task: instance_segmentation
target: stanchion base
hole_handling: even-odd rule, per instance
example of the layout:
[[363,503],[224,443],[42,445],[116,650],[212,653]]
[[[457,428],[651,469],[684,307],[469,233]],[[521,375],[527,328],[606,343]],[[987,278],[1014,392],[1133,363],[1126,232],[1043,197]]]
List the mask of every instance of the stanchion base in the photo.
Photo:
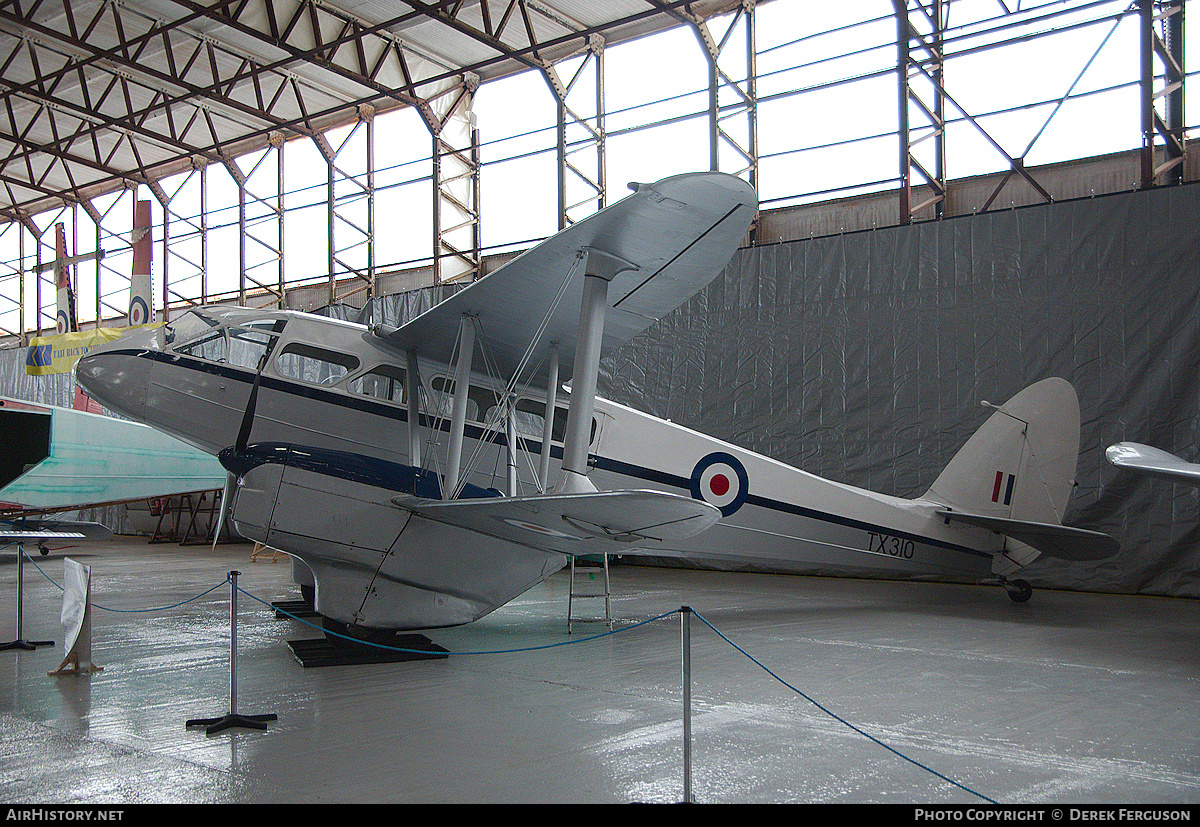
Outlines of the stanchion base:
[[218,718],[194,719],[187,721],[186,727],[201,726],[207,727],[206,734],[211,735],[229,728],[246,728],[260,730],[266,730],[268,721],[278,720],[276,714],[244,715],[231,713]]
[[0,650],[18,649],[23,650],[33,650],[38,647],[45,646],[53,646],[55,641],[37,641],[15,640],[7,643],[0,644]]

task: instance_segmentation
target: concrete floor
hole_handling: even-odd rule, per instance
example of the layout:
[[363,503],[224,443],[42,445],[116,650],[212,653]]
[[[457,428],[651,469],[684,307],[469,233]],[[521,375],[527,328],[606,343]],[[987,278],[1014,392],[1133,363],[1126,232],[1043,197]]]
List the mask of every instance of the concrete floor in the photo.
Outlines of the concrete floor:
[[[321,635],[243,595],[239,600],[237,713],[278,715],[264,732],[236,728],[211,736],[184,723],[229,712],[229,570],[237,569],[242,590],[266,602],[295,597],[286,562],[250,562],[250,546],[184,547],[120,538],[32,559],[59,583],[65,554],[93,567],[93,659],[104,670],[87,677],[48,677],[62,659],[61,591],[26,563],[23,638],[56,640],[55,647],[0,652],[0,799],[6,803],[661,802],[681,802],[684,790],[679,608],[684,604],[793,687],[783,685],[696,618],[692,621],[692,789],[695,802],[850,802],[984,804],[1184,804],[1200,802],[1200,727],[1195,710],[1200,681],[1200,602],[1038,590],[1029,604],[1013,605],[998,587],[687,571],[618,566],[612,571],[617,634],[589,640],[603,625],[566,626],[568,578],[565,570],[478,623],[429,633],[452,657],[406,663],[302,668],[285,642]],[[0,639],[15,638],[16,556],[10,548],[0,556]],[[216,586],[217,590],[186,604],[161,609]],[[848,727],[850,723],[910,761]]]

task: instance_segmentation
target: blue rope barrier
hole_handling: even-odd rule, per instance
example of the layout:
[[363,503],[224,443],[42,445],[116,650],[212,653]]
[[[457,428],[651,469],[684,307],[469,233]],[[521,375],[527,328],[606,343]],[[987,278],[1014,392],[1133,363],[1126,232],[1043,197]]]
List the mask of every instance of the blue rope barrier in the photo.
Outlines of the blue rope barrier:
[[830,717],[897,756],[955,786],[992,804],[999,803],[963,785],[902,753],[838,715],[798,688],[789,683],[718,630],[702,616],[693,610],[693,614],[730,645],[782,684],[800,696]]
[[[621,633],[630,631],[640,626],[652,623],[678,613],[678,609],[658,616],[641,621],[624,628],[609,631],[586,637],[549,644],[509,649],[447,652],[448,655],[485,655],[508,654],[543,650],[586,642]],[[239,586],[238,591],[250,598],[269,607],[276,612],[328,635],[358,644],[385,650],[403,653],[428,654],[428,650],[417,650],[388,646],[333,632],[279,608],[244,590]]]
[[[227,575],[225,580],[209,589],[192,597],[176,603],[158,607],[143,609],[120,609],[110,608],[94,602],[89,602],[90,606],[97,609],[114,613],[146,613],[162,611],[185,605],[208,594],[224,585],[230,579]],[[43,571],[37,563],[23,548],[19,546],[20,554],[37,569],[40,574],[60,591],[64,591],[64,587]]]

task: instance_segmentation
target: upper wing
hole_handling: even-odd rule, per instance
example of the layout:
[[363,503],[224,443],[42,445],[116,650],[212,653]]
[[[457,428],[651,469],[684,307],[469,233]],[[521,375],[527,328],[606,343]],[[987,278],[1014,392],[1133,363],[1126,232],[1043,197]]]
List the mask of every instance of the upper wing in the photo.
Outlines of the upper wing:
[[1110,463],[1117,467],[1175,480],[1189,482],[1195,485],[1200,485],[1200,464],[1190,463],[1171,453],[1146,445],[1129,442],[1123,442],[1109,446],[1106,451],[1106,456]]
[[[551,310],[542,339],[558,345],[562,377],[571,376],[583,283],[582,269],[571,279],[556,306],[555,297],[582,249],[597,249],[629,266],[611,280],[601,356],[632,338],[702,289],[725,267],[747,232],[759,206],[753,189],[739,178],[713,172],[674,176],[650,185],[642,185],[631,195],[560,232],[400,328],[374,330],[393,344],[427,358],[449,363],[457,338],[461,315],[474,315],[487,340],[488,358],[503,376],[514,373],[547,312]],[[543,366],[522,379],[544,384],[548,370]]]

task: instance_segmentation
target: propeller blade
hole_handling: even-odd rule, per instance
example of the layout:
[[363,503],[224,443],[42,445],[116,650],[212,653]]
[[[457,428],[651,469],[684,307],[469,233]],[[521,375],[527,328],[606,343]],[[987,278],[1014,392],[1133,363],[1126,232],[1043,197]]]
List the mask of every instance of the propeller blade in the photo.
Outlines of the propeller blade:
[[235,453],[240,454],[244,451],[248,443],[249,436],[252,428],[257,398],[262,373],[261,367],[256,373],[235,444]]
[[237,482],[235,475],[228,472],[222,494],[221,506],[218,512],[216,527],[213,536],[212,550],[214,550],[220,536],[226,517],[227,513],[231,507],[231,496],[233,487]]

